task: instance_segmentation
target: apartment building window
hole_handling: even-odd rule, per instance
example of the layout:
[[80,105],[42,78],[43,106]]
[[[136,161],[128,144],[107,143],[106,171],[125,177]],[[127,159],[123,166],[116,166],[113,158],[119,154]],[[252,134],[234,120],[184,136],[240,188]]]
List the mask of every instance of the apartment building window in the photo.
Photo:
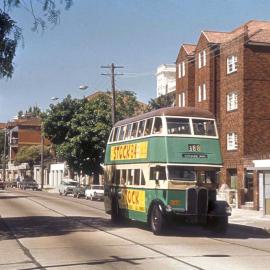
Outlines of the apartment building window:
[[181,70],[181,63],[179,63],[178,66],[178,78],[181,78],[182,71]]
[[206,50],[201,51],[203,52],[199,52],[198,57],[198,67],[200,68],[204,66],[206,66]]
[[182,77],[186,76],[185,75],[185,62],[183,60],[182,65]]
[[227,58],[227,74],[233,73],[233,72],[237,71],[237,57],[238,56],[232,55],[228,57]]
[[198,59],[198,67],[201,68],[202,66],[202,54],[203,53],[199,52]]
[[227,111],[229,111],[236,110],[238,107],[238,96],[237,92],[231,92],[227,94]]
[[203,90],[202,95],[202,99],[205,100],[207,99],[206,90],[206,85],[207,84],[203,83]]
[[203,50],[203,66],[206,66],[206,50]]
[[183,91],[182,96],[182,107],[185,107],[185,93]]
[[198,89],[198,102],[201,102],[202,98],[201,87],[199,84]]
[[180,63],[179,62],[178,69],[178,77],[180,78],[185,76],[185,62],[184,61]]
[[238,139],[237,134],[232,132],[233,133],[227,133],[227,150],[237,150],[238,148]]
[[179,94],[179,107],[185,107],[185,93],[183,92]]

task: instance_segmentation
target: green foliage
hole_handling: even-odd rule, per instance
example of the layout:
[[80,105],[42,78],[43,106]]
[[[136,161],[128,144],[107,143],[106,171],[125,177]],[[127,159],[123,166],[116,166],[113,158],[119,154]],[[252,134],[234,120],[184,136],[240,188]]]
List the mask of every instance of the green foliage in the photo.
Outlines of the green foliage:
[[55,105],[51,104],[49,110],[43,116],[43,132],[51,142],[57,145],[62,143],[68,138],[74,136],[74,130],[70,126],[70,122],[75,115],[81,111],[84,105],[85,100],[72,99],[69,94],[63,101]]
[[175,100],[175,99],[174,95],[166,94],[168,95],[162,95],[155,99],[151,99],[148,104],[146,111],[146,112],[158,109],[165,107],[169,107],[172,106]]
[[[24,146],[20,148],[16,156],[16,162],[21,163],[28,163],[30,166],[31,167],[35,164],[40,162],[41,156],[41,145],[37,145],[39,146]],[[49,151],[49,147],[44,146],[44,159],[45,159],[51,156]]]
[[27,0],[3,0],[0,4],[2,4],[2,10],[0,7],[0,78],[11,78],[14,71],[14,63],[13,63],[18,43],[23,37],[22,34],[22,29],[18,27],[16,22],[10,17],[9,13],[14,9],[20,8],[25,11],[26,11],[32,16],[33,20],[33,25],[32,30],[37,32],[40,28],[44,31],[46,27],[46,23],[49,23],[51,25],[55,25],[59,23],[60,19],[61,11],[59,7],[63,5],[66,10],[72,6],[73,2],[72,0],[41,0],[37,1]]
[[[68,98],[56,105],[51,105],[50,109],[46,114],[43,119],[44,134],[48,138],[56,145],[56,152],[59,159],[65,160],[74,171],[81,172],[89,175],[99,173],[102,169],[100,164],[103,163],[106,145],[110,132],[112,124],[111,119],[111,95],[108,93],[99,93],[96,97],[89,100],[79,100]],[[137,101],[134,93],[128,91],[116,92],[116,119],[121,120],[128,117],[133,116],[140,105]]]
[[20,40],[21,36],[21,30],[16,24],[9,16],[9,15],[4,12],[0,9],[0,79],[5,77],[7,78],[11,78],[14,68],[13,60],[15,56],[15,52],[17,47],[18,41]]
[[2,159],[4,154],[4,138],[5,134],[3,130],[0,130],[0,163],[2,163]]

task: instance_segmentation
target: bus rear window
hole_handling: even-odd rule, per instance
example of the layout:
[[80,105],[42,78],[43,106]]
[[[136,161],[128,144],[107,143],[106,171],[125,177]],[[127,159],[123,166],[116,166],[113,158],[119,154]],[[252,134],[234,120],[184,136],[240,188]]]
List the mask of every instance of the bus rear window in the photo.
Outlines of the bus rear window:
[[194,169],[192,168],[183,167],[179,166],[168,166],[168,169],[169,179],[173,180],[188,181],[196,181],[196,173]]
[[187,118],[167,118],[167,126],[168,134],[191,134],[190,124],[189,123],[189,119]]
[[214,121],[212,120],[194,119],[192,119],[193,127],[194,131],[194,135],[211,136],[216,136]]

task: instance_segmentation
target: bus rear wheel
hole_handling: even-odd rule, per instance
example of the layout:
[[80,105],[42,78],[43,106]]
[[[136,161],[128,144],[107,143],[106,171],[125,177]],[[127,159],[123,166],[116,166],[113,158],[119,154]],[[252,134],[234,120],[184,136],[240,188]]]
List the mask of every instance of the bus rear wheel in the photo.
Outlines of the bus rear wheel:
[[121,214],[120,209],[118,204],[117,199],[113,199],[112,201],[111,210],[111,219],[112,223],[116,224],[120,224],[123,220],[123,218]]
[[160,235],[164,230],[165,224],[165,218],[160,208],[161,207],[159,204],[155,204],[152,209],[151,211],[150,220],[150,224],[152,232],[156,235]]

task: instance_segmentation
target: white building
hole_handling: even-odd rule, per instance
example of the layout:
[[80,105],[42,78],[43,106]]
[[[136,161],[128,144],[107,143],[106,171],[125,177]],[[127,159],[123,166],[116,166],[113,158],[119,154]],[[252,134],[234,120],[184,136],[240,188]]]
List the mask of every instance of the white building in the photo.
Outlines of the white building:
[[176,90],[176,65],[174,64],[161,64],[157,69],[156,78],[157,76],[157,97],[173,92]]

